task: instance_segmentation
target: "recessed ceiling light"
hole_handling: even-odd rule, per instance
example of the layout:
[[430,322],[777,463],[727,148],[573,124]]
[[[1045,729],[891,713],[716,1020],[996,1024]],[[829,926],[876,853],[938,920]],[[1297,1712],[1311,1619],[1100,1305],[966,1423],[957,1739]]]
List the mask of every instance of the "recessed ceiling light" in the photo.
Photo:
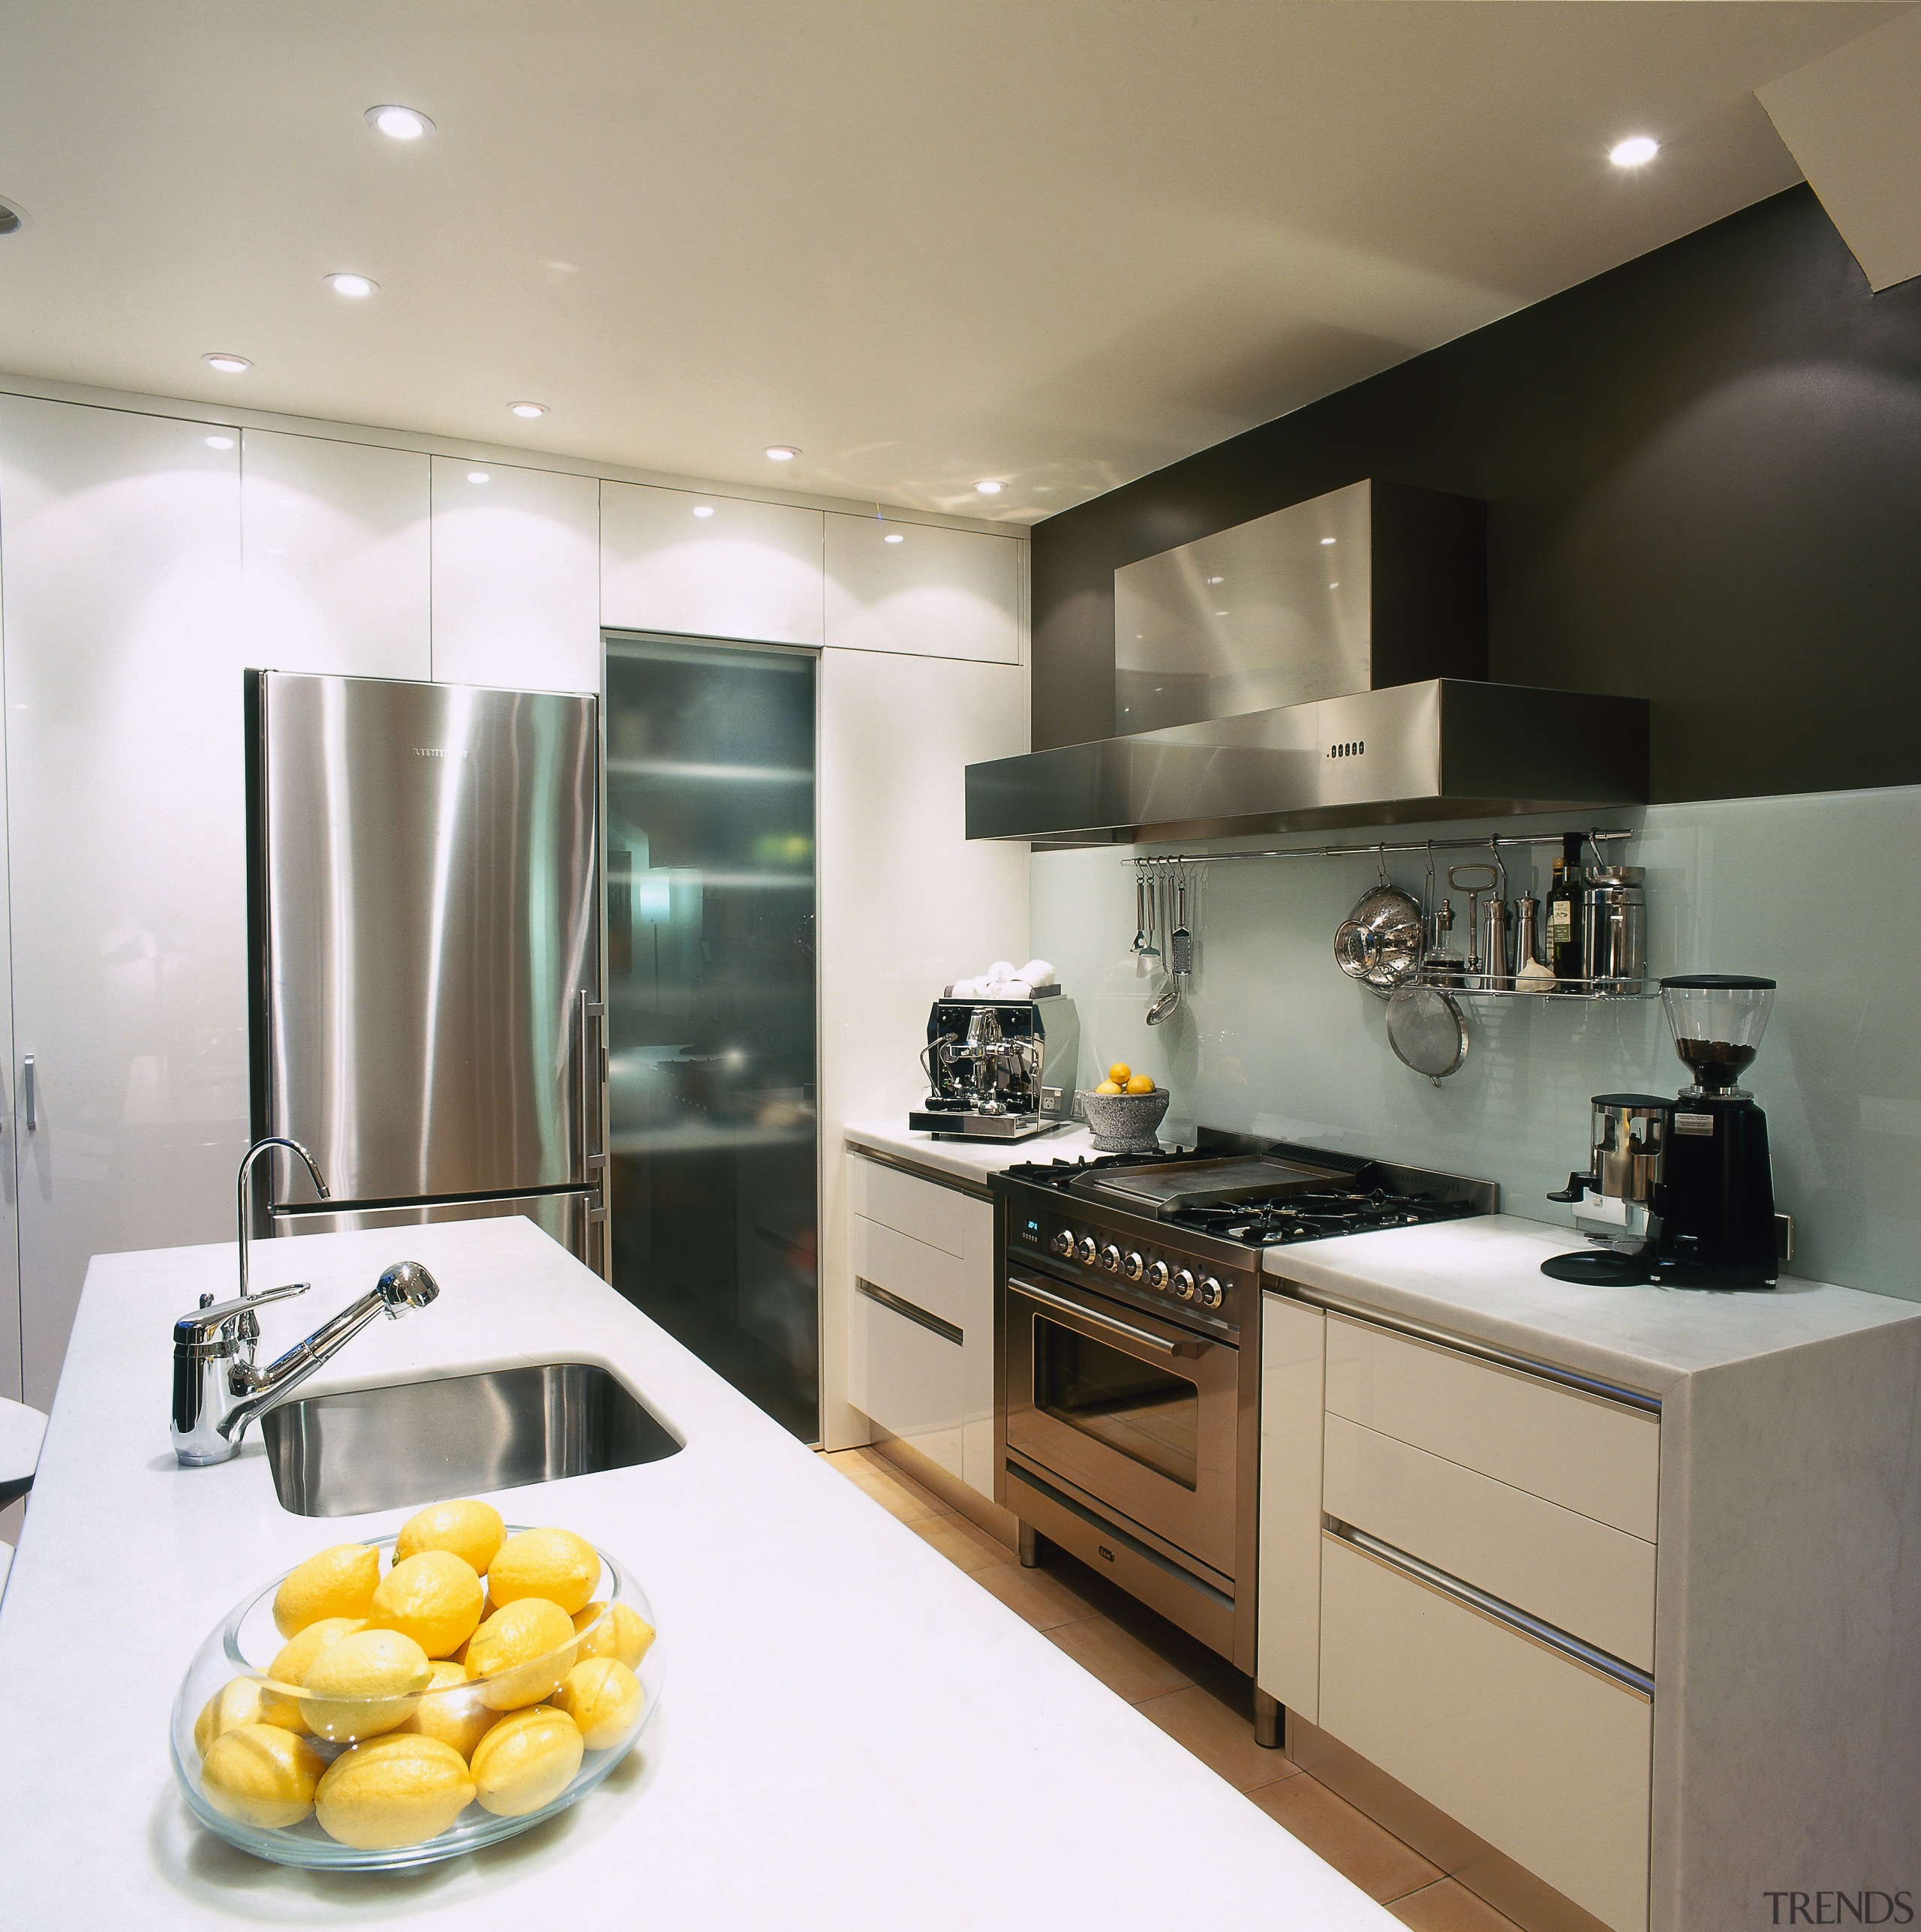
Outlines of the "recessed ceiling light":
[[25,211],[10,202],[0,200],[0,237],[19,233],[28,223]]
[[985,479],[976,482],[973,486],[977,493],[987,496],[991,496],[1001,493],[1005,485],[1001,481],[991,479]]
[[697,518],[709,518],[714,514],[713,506],[703,504],[694,506],[692,513]]
[[1336,539],[1332,536],[1326,536],[1319,540],[1323,548],[1333,545],[1336,542]]
[[1652,137],[1642,135],[1627,138],[1617,143],[1610,152],[1609,158],[1614,165],[1624,168],[1639,167],[1652,159],[1659,151],[1659,143]]
[[420,111],[401,105],[390,104],[372,107],[365,111],[365,119],[376,131],[397,141],[411,142],[419,140],[434,131],[434,123]]
[[203,356],[203,359],[213,368],[222,373],[236,374],[244,372],[252,366],[247,358],[226,352],[210,352]]
[[898,544],[904,541],[903,534],[898,533],[888,533],[883,536],[883,542],[890,544]]
[[1336,581],[1330,583],[1328,587],[1331,590],[1340,588],[1339,581]]
[[775,445],[766,446],[764,453],[768,459],[778,462],[787,462],[795,459],[803,452],[795,446]]
[[365,299],[376,292],[379,284],[367,277],[350,272],[338,272],[328,275],[323,278],[327,286],[338,295],[352,299]]
[[1230,614],[1227,609],[1219,609],[1213,613],[1216,617],[1224,617]]
[[528,419],[537,419],[549,413],[547,406],[531,401],[518,401],[507,405],[510,413],[519,417]]
[[203,438],[206,446],[216,450],[227,450],[234,447],[234,438],[227,435],[212,434]]
[[476,469],[467,473],[466,479],[470,483],[483,485],[490,481],[489,473],[485,470]]
[[1207,581],[1210,585],[1219,585],[1225,581],[1224,577],[1220,575],[1214,575],[1208,578]]

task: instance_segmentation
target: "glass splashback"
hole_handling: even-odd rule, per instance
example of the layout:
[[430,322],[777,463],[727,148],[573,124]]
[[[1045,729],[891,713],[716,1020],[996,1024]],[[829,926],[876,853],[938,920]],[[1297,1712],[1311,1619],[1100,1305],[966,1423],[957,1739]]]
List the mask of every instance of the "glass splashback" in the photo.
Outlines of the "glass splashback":
[[607,837],[611,1203],[615,1286],[801,1440],[818,1440],[815,778],[816,660],[810,654],[665,638],[611,635],[606,641]]

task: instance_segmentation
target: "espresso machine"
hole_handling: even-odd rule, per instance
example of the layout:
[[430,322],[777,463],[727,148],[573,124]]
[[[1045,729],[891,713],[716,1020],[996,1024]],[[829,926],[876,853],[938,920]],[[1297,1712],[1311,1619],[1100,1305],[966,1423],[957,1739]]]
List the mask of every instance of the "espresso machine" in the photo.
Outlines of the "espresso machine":
[[1765,1115],[1736,1080],[1755,1057],[1776,990],[1771,979],[1704,974],[1661,980],[1662,1002],[1677,1053],[1694,1078],[1676,1099],[1628,1094],[1595,1096],[1592,1103],[1591,1166],[1548,1198],[1574,1206],[1576,1224],[1597,1246],[1545,1260],[1541,1271],[1554,1278],[1594,1286],[1656,1284],[1682,1288],[1772,1289],[1778,1278],[1781,1224],[1775,1211]]
[[1055,987],[1048,987],[1023,999],[941,998],[932,1005],[921,1062],[929,1084],[926,1101],[909,1114],[909,1128],[956,1140],[1018,1141],[1065,1126],[1072,1120],[1079,1050],[1078,1017],[1073,1004]]

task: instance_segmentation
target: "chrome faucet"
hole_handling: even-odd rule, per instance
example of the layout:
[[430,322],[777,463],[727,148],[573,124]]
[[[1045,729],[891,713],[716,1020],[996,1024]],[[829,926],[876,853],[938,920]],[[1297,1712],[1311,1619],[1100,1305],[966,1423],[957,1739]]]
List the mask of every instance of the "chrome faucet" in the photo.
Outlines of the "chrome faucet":
[[276,1146],[292,1150],[305,1166],[320,1199],[330,1199],[329,1189],[308,1150],[299,1142],[285,1136],[269,1136],[252,1143],[241,1160],[237,1176],[237,1230],[239,1300],[249,1300],[249,1191],[252,1170],[260,1155]]
[[408,1260],[386,1268],[372,1290],[262,1369],[253,1366],[260,1329],[254,1311],[261,1303],[305,1294],[310,1284],[290,1284],[218,1304],[206,1294],[197,1311],[178,1319],[173,1330],[172,1438],[178,1462],[186,1467],[221,1463],[237,1454],[248,1423],[284,1402],[295,1390],[378,1315],[396,1320],[411,1309],[424,1308],[438,1296],[438,1286],[424,1267]]

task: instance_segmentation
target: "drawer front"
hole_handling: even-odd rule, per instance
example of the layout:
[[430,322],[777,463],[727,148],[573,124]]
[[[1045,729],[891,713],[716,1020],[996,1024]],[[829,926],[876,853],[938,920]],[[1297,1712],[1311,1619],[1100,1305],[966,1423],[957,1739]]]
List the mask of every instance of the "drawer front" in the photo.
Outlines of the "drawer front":
[[991,1254],[964,1259],[857,1214],[849,1220],[852,1272],[962,1330],[968,1342],[991,1343],[993,1297]]
[[1327,1405],[1330,1412],[1652,1543],[1656,1539],[1660,1420],[1655,1415],[1454,1351],[1332,1314],[1327,1318]]
[[979,1253],[991,1258],[993,1211],[989,1203],[851,1152],[849,1156],[849,1203],[852,1212],[958,1258]]
[[856,1291],[850,1321],[849,1402],[890,1433],[906,1441],[956,1477],[965,1479],[964,1356],[960,1346]]
[[1323,1497],[1326,1513],[1651,1673],[1653,1668],[1655,1546],[1617,1529],[1330,1414],[1325,1419]]
[[1330,1537],[1324,1546],[1321,1726],[1619,1932],[1645,1932],[1647,1920],[1652,1705],[1646,1699]]

